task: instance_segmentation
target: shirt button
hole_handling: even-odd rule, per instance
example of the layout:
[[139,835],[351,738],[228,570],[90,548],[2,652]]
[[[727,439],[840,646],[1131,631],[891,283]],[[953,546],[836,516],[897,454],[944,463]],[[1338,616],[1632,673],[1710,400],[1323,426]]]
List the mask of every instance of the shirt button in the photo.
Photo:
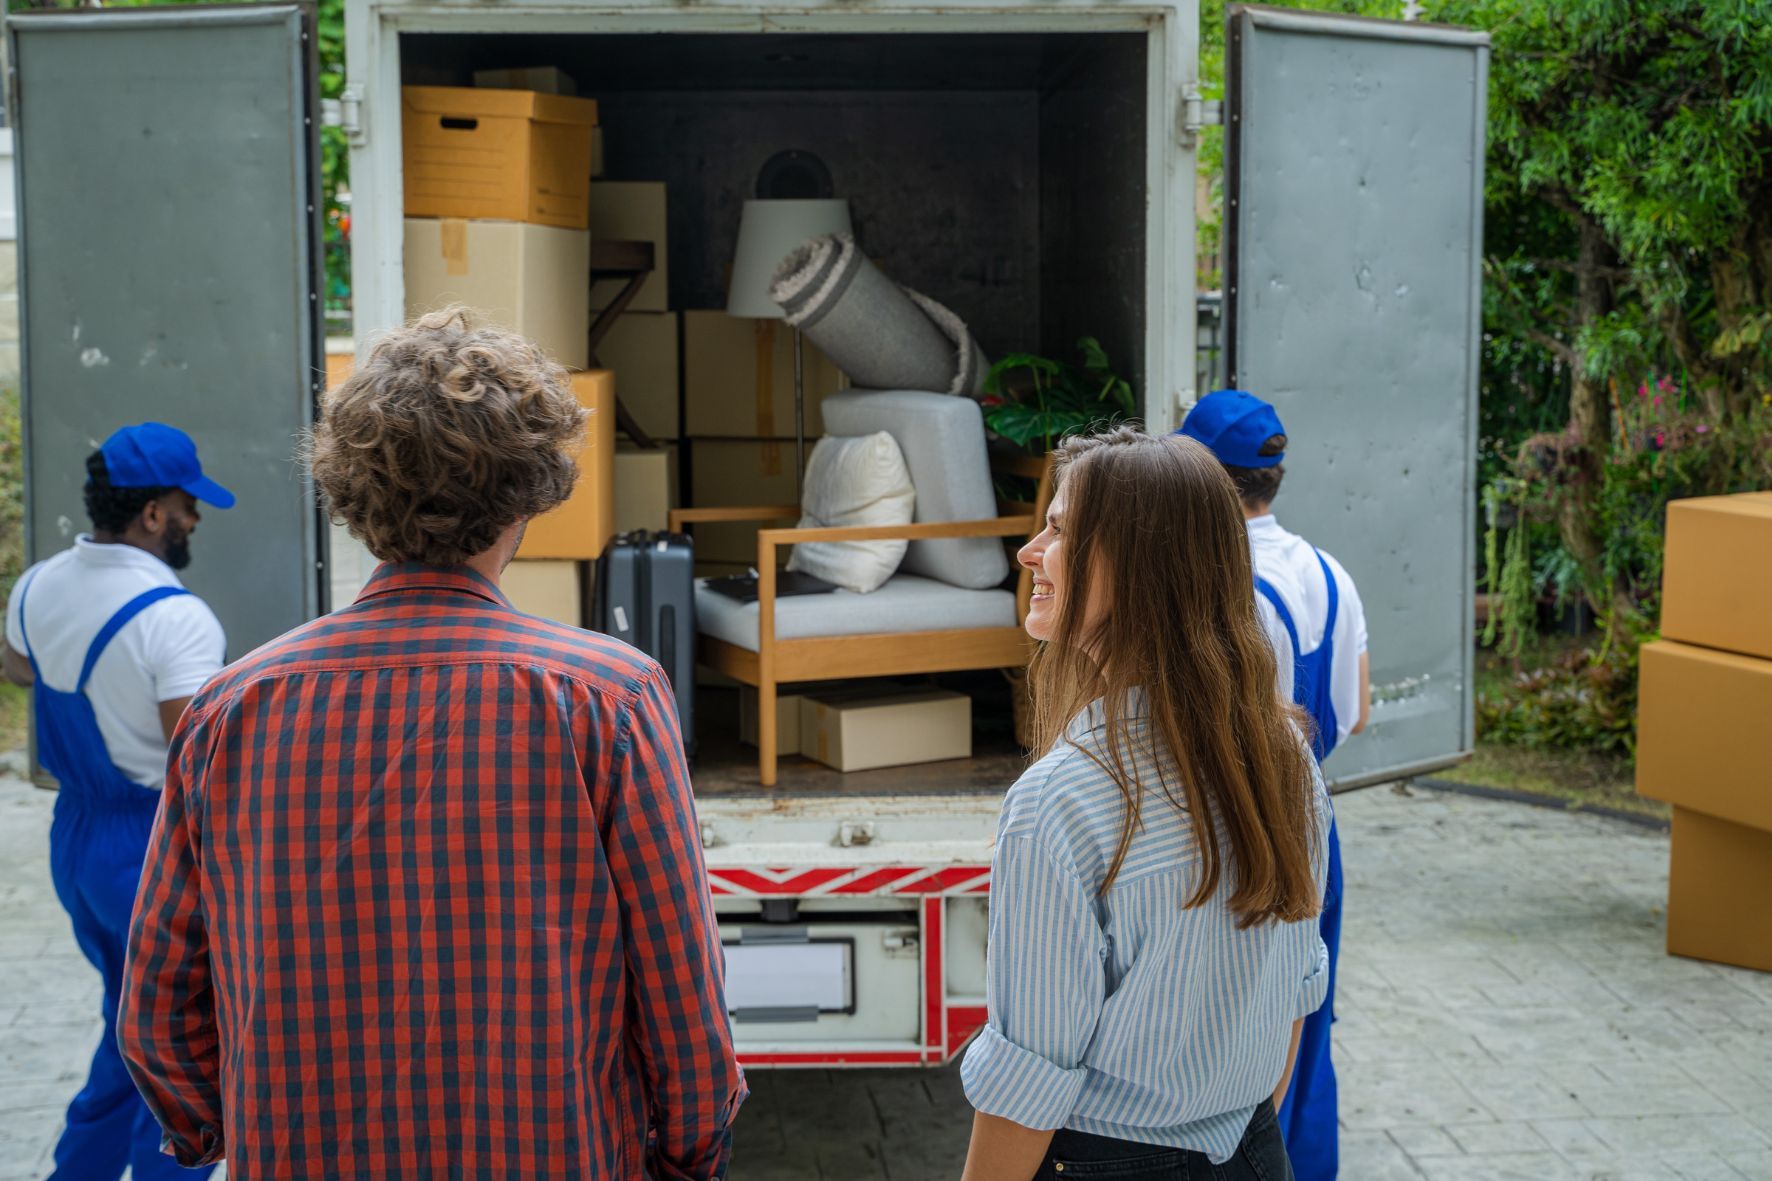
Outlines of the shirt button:
[[1053,1167],[1055,1172],[1061,1172],[1065,1171],[1065,1164],[1062,1162],[1055,1162]]

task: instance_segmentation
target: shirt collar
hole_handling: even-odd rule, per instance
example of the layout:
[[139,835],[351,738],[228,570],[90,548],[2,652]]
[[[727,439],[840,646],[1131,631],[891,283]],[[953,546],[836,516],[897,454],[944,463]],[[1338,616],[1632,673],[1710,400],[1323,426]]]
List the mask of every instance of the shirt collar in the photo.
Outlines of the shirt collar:
[[[1073,742],[1104,725],[1106,720],[1105,698],[1099,698],[1074,718],[1066,729],[1066,734]],[[1121,712],[1121,722],[1133,728],[1141,728],[1149,716],[1149,703],[1147,694],[1142,687],[1134,687],[1128,691]]]
[[1247,519],[1246,524],[1248,532],[1251,538],[1276,536],[1282,532],[1275,515],[1271,512],[1260,516]]
[[174,585],[183,586],[175,571],[158,556],[137,546],[125,542],[101,543],[94,540],[90,534],[82,533],[75,537],[75,552],[79,561],[87,564],[120,567],[134,567],[153,572],[158,577],[169,580]]
[[432,591],[460,594],[481,599],[496,605],[509,608],[511,604],[496,584],[466,566],[440,567],[416,563],[383,562],[373,573],[357,598],[357,603],[392,594]]

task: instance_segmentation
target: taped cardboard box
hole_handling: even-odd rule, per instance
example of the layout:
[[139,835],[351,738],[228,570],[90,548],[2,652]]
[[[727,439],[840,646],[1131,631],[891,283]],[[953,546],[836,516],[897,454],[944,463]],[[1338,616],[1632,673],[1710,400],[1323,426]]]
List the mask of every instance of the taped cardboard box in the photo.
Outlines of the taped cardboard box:
[[[795,435],[793,330],[780,321],[733,317],[722,311],[687,311],[682,314],[685,434],[697,437],[752,438],[791,438]],[[809,342],[804,342],[805,438],[816,441],[824,432],[819,406],[823,398],[847,386],[845,375]]]
[[638,531],[664,531],[668,526],[668,512],[677,506],[678,468],[677,448],[673,445],[644,450],[625,443],[616,447],[614,454],[614,530],[617,534]]
[[582,573],[579,562],[559,560],[519,560],[509,563],[500,581],[501,588],[516,610],[573,627],[583,627]]
[[1772,972],[1772,887],[1772,832],[1719,819],[1676,806],[1672,820],[1667,950],[1671,954]]
[[590,412],[585,442],[577,457],[579,477],[571,497],[562,505],[529,521],[517,557],[594,560],[614,534],[614,408],[617,376],[606,369],[571,374],[571,387],[581,406]]
[[[798,503],[798,482],[795,475],[796,447],[793,440],[698,439],[689,440],[691,504],[696,508],[738,506],[787,505]],[[757,558],[756,535],[763,522],[709,522],[693,526],[697,561],[755,564]],[[791,527],[798,516],[770,523],[771,527]],[[781,546],[777,553],[778,563],[786,561],[790,549]],[[809,437],[806,450],[810,453],[812,441]]]
[[410,317],[453,303],[466,304],[490,322],[527,336],[555,361],[570,370],[587,369],[587,342],[590,314],[586,280],[590,256],[590,233],[513,221],[410,218],[405,221],[404,268],[407,313]]
[[514,220],[583,231],[588,225],[593,129],[599,120],[595,100],[524,90],[410,86],[402,89],[403,183],[406,216]]
[[630,312],[619,316],[597,347],[597,365],[616,371],[622,402],[642,431],[656,441],[675,440],[679,435],[678,317],[673,313]]
[[1772,541],[1772,491],[1674,501],[1668,506],[1661,620],[1662,638],[1772,660]]
[[[598,181],[590,185],[587,210],[589,228],[600,241],[644,241],[654,244],[654,268],[628,306],[627,311],[666,312],[669,308],[668,274],[667,190],[663,182]],[[626,284],[626,279],[608,279],[592,285],[590,297],[593,310],[608,308]]]
[[576,83],[572,77],[557,68],[548,65],[523,68],[475,70],[472,76],[475,88],[526,90],[555,95],[574,96],[578,93]]
[[1772,832],[1772,744],[1766,741],[1767,720],[1772,718],[1772,662],[1664,640],[1642,645],[1640,656],[1636,789],[1642,795],[1733,823]]
[[[777,729],[777,754],[783,756],[801,753],[800,727],[803,696],[799,694],[778,694],[776,699]],[[759,714],[759,697],[757,688],[740,684],[740,739],[743,744],[754,747],[758,744]]]
[[971,757],[971,698],[948,690],[932,689],[863,697],[809,695],[802,700],[799,736],[800,752],[840,771],[849,772]]

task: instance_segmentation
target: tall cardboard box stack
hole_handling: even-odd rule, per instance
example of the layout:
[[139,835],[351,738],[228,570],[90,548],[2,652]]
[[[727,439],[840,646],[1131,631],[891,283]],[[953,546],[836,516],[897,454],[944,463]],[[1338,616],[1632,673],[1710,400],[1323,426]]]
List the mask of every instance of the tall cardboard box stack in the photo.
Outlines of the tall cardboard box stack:
[[1772,707],[1772,492],[1676,501],[1668,509],[1661,639],[1641,649],[1636,790],[1673,805],[1667,946],[1670,953],[1772,972],[1772,801],[1772,747],[1764,738]]
[[474,309],[488,321],[525,336],[572,373],[572,390],[590,414],[575,491],[567,503],[531,522],[507,581],[508,593],[518,608],[576,626],[582,622],[583,563],[597,556],[613,531],[615,377],[606,370],[588,371],[591,176],[598,111],[596,101],[570,96],[570,81],[554,70],[487,76],[483,81],[525,82],[531,89],[484,87],[404,87],[402,94],[405,211],[404,280],[409,316],[457,302]]
[[[591,232],[599,240],[643,241],[652,244],[654,269],[597,346],[597,362],[617,373],[624,407],[653,446],[645,449],[628,442],[620,446],[616,455],[615,506],[617,532],[665,530],[667,511],[677,505],[677,444],[682,435],[680,420],[680,317],[669,308],[667,193],[664,183],[599,180],[591,186],[588,215]],[[613,304],[626,282],[606,278],[591,286],[589,297],[593,316]]]
[[[684,419],[690,466],[690,494],[696,507],[795,503],[798,499],[795,436],[793,330],[779,321],[738,318],[716,309],[682,312]],[[695,532],[698,569],[706,573],[736,572],[755,565],[757,523],[700,524]],[[807,453],[824,431],[819,405],[825,397],[847,386],[845,376],[809,342],[804,345],[805,436]],[[777,555],[785,562],[787,549]]]

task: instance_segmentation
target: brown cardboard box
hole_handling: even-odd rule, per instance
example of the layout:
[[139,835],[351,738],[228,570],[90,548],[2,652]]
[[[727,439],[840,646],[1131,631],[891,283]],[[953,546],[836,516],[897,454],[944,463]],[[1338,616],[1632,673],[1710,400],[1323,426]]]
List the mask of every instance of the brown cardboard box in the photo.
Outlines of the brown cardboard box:
[[1772,972],[1772,888],[1772,832],[1719,819],[1678,806],[1673,810],[1667,937],[1667,951],[1673,954]]
[[334,352],[329,350],[325,356],[325,388],[330,391],[348,378],[354,369],[355,352],[345,351]]
[[500,585],[506,596],[518,610],[573,627],[582,626],[581,574],[578,561],[520,560],[510,562],[501,578]]
[[[698,508],[730,506],[785,505],[797,503],[796,450],[793,440],[752,440],[694,439],[689,441],[691,504]],[[757,561],[756,534],[763,523],[743,522],[698,523],[693,530],[697,561],[753,564]],[[793,526],[796,518],[769,523],[773,527]],[[778,551],[778,562],[785,562],[790,550],[782,546]],[[812,439],[808,439],[807,450],[810,454]]]
[[402,89],[403,178],[406,216],[513,220],[580,230],[587,228],[593,129],[598,121],[596,101],[524,90],[410,86]]
[[[682,313],[685,435],[700,437],[751,438],[791,438],[795,435],[793,330],[780,321],[736,318],[722,311],[687,311]],[[824,397],[848,385],[842,373],[809,342],[804,342],[805,438],[815,440],[824,433],[819,404]]]
[[1661,628],[1663,638],[1772,660],[1772,521],[1772,491],[1674,501],[1668,505]]
[[493,323],[525,335],[566,369],[586,369],[589,313],[586,278],[589,267],[590,233],[513,221],[474,221],[410,218],[405,221],[404,253],[406,304],[409,317],[451,303],[464,303]]
[[[668,311],[668,272],[667,192],[664,182],[633,182],[601,180],[589,186],[588,223],[593,234],[600,240],[650,241],[654,247],[654,268],[626,310],[633,311],[662,312]],[[591,287],[591,307],[597,311],[609,306],[625,285],[626,280],[601,280]]]
[[1641,647],[1636,784],[1639,794],[1737,824],[1772,832],[1772,744],[1765,741],[1768,719],[1772,719],[1772,662],[1663,640]]
[[932,689],[872,696],[804,697],[799,732],[800,752],[843,772],[971,757],[971,698],[948,690]]
[[472,76],[475,88],[526,90],[555,95],[573,96],[577,94],[577,87],[573,78],[557,68],[548,65],[524,68],[475,70]]
[[607,369],[571,374],[571,384],[580,404],[590,411],[585,442],[577,457],[579,477],[571,497],[562,505],[529,521],[517,557],[594,560],[614,533],[614,404],[617,376]]
[[617,447],[614,454],[614,529],[617,534],[641,530],[662,531],[668,527],[668,512],[677,505],[678,470],[677,448],[673,445],[647,450],[624,444]]
[[[777,694],[777,753],[782,756],[801,753],[800,731],[803,696],[799,694]],[[744,745],[756,746],[758,741],[759,704],[757,688],[740,684],[740,740]]]
[[643,431],[656,441],[675,440],[679,435],[679,412],[678,317],[673,313],[630,312],[619,316],[598,346],[596,360],[601,367],[616,371],[622,403]]

